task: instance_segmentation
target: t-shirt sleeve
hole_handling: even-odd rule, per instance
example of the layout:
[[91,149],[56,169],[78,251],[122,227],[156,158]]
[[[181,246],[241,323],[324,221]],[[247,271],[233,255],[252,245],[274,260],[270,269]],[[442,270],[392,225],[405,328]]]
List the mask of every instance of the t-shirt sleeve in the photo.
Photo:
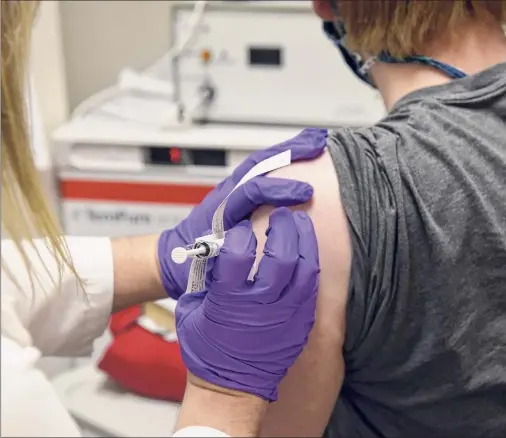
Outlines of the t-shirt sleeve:
[[[390,318],[397,288],[398,270],[401,262],[398,258],[397,250],[398,234],[398,197],[395,192],[395,184],[376,146],[378,140],[372,129],[353,130],[349,129],[342,129],[329,134],[328,147],[338,176],[342,200],[349,224],[352,243],[352,265],[347,310],[346,336],[344,350],[347,379],[359,378],[360,373],[370,360],[371,355],[377,354],[377,348],[381,343],[382,338],[388,334]],[[395,148],[395,138],[381,138],[382,144],[391,140]]]

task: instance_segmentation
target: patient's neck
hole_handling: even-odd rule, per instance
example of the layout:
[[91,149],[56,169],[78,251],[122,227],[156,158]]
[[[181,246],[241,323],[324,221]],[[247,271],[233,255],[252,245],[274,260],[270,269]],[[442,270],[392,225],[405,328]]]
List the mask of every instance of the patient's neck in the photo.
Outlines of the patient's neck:
[[[462,30],[454,35],[444,35],[428,48],[422,54],[457,68],[470,75],[483,71],[495,65],[506,61],[506,37],[499,23],[468,23]],[[415,64],[388,64],[379,62],[373,66],[371,72],[372,76],[389,111],[399,99],[412,92],[427,87],[444,84],[452,80],[448,76],[434,68]]]

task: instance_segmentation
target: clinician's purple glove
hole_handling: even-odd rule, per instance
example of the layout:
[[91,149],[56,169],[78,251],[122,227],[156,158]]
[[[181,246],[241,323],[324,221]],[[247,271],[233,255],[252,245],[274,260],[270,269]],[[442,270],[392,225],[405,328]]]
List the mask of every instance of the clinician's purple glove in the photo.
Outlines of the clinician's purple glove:
[[[177,299],[186,291],[190,266],[190,260],[182,265],[176,265],[171,258],[171,252],[176,247],[184,247],[195,242],[195,239],[210,233],[213,214],[219,205],[248,171],[261,161],[289,149],[291,150],[292,161],[306,160],[315,158],[321,154],[326,146],[327,130],[311,128],[303,130],[297,137],[267,149],[257,151],[251,155],[240,165],[236,168],[232,175],[223,181],[204,199],[202,203],[195,207],[187,218],[174,228],[163,232],[160,237],[158,244],[158,255],[163,286],[170,297]],[[278,207],[298,205],[308,202],[313,194],[313,189],[309,184],[293,180],[274,178],[268,178],[261,176],[252,179],[233,192],[228,200],[224,216],[224,224],[226,230],[247,218],[260,206],[266,204]],[[214,261],[210,258],[207,269],[212,269]]]
[[271,214],[264,252],[254,282],[246,280],[255,260],[256,240],[249,221],[242,222],[226,234],[225,243],[212,270],[212,279],[207,291],[182,295],[176,307],[176,326],[183,359],[189,371],[196,376],[215,385],[256,395],[271,402],[277,399],[277,387],[306,344],[309,333],[314,323],[319,273],[319,265],[317,243],[310,218],[303,212],[292,213],[288,208],[279,208]]

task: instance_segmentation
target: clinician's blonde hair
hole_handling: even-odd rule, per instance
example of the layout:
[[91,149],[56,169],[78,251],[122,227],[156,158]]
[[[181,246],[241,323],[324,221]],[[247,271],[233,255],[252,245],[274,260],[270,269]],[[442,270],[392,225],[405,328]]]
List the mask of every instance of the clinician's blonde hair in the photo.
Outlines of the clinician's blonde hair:
[[[34,163],[27,124],[27,100],[25,94],[27,87],[27,70],[32,26],[38,6],[38,1],[23,1],[1,0],[1,7],[1,185],[1,213],[2,235],[12,240],[19,250],[29,272],[33,274],[23,242],[27,241],[30,246],[33,237],[45,237],[59,269],[60,276],[66,266],[75,273],[70,256],[62,239],[59,224],[44,193],[39,175]],[[8,260],[2,260],[2,268],[8,270]]]
[[426,47],[434,43],[444,33],[463,30],[468,20],[475,19],[485,22],[506,23],[506,0],[329,0],[337,2],[339,15],[343,19],[347,32],[347,47],[362,54],[377,55],[381,52],[385,51],[399,58],[411,55],[421,55]]

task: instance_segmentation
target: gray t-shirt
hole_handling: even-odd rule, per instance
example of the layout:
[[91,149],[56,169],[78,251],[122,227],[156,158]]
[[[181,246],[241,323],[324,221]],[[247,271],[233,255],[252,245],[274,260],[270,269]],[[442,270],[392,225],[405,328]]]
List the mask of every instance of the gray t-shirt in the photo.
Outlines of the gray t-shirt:
[[372,128],[340,129],[331,135],[328,142],[340,183],[342,196],[352,236],[353,258],[347,313],[347,331],[344,352],[346,371],[343,387],[327,430],[327,436],[344,438],[367,437],[467,437],[506,437],[506,64],[501,64],[479,74],[443,85],[417,91],[400,100],[388,116]]

